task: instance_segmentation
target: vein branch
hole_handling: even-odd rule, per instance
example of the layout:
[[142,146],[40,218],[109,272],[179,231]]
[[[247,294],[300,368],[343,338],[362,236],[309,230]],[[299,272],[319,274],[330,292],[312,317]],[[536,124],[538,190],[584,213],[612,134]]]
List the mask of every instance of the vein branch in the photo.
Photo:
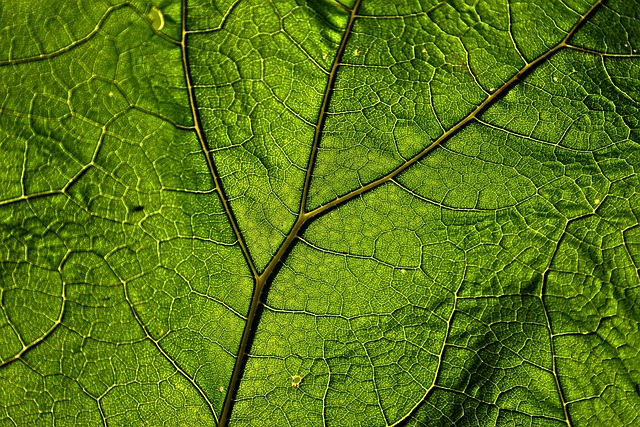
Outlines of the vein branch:
[[187,46],[188,32],[186,28],[187,14],[186,0],[182,0],[182,35],[180,43],[182,54],[182,58],[186,81],[190,106],[193,118],[194,126],[195,131],[202,150],[205,154],[208,168],[215,185],[215,189],[223,206],[226,215],[232,228],[242,252],[248,266],[254,278],[258,278],[258,273],[251,257],[249,251],[231,208],[229,201],[223,189],[220,177],[212,158],[211,151],[208,146],[205,139],[196,105],[194,88],[191,77],[187,54]]
[[572,427],[571,418],[568,409],[568,405],[563,392],[558,373],[557,362],[557,358],[554,341],[555,336],[552,327],[550,314],[546,305],[545,300],[546,287],[550,271],[557,254],[567,232],[569,226],[569,222],[567,222],[557,243],[554,248],[543,276],[543,280],[538,297],[540,300],[546,322],[546,326],[549,333],[549,349],[551,354],[552,372],[562,408],[564,416],[564,421],[568,427]]
[[320,111],[315,129],[311,152],[309,158],[301,200],[299,217],[304,216],[306,209],[306,204],[319,144],[321,139],[327,112],[333,91],[339,66],[356,17],[356,12],[360,4],[361,0],[357,0],[353,8],[338,50],[334,59],[326,86]]
[[350,11],[350,17],[334,60],[325,89],[323,100],[316,124],[313,142],[303,186],[300,208],[297,218],[292,228],[274,256],[259,276],[255,276],[255,286],[250,307],[242,337],[229,388],[225,399],[219,427],[227,427],[234,401],[250,349],[250,339],[259,321],[258,310],[266,290],[266,285],[276,269],[277,265],[283,260],[287,252],[299,235],[302,228],[311,217],[306,211],[306,204],[318,148],[320,142],[330,100],[333,90],[339,65],[352,29],[361,0],[357,0],[354,6]]
[[475,109],[417,154],[386,175],[363,186],[349,192],[324,205],[306,213],[309,218],[313,218],[319,216],[335,207],[378,187],[392,180],[401,173],[421,160],[437,147],[454,136],[463,128],[482,114],[492,104],[503,96],[518,82],[526,75],[562,49],[570,46],[567,42],[601,4],[603,0],[598,0],[578,21],[558,44],[534,60],[528,63],[517,73],[487,98]]

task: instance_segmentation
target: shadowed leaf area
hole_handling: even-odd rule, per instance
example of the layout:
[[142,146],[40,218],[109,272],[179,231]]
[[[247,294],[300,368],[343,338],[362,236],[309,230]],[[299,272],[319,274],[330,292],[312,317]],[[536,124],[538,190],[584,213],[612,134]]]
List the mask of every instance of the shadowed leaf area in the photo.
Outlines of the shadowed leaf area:
[[13,0],[0,5],[0,426],[265,426],[338,427],[507,426],[640,426],[640,3],[636,0],[129,0]]

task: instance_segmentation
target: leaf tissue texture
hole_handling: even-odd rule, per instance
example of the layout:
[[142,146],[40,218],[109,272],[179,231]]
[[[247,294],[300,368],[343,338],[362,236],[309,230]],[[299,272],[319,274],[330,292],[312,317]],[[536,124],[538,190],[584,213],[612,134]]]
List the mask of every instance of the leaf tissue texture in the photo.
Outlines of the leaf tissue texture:
[[13,0],[0,3],[0,426],[611,426],[640,426],[640,3],[636,0],[396,0],[50,0]]

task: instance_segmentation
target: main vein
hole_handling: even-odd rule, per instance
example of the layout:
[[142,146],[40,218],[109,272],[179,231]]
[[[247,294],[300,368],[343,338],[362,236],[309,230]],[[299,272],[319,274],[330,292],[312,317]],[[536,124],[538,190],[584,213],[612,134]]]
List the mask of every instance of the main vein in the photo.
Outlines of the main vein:
[[304,181],[299,212],[295,223],[276,253],[262,272],[256,279],[251,303],[234,368],[222,411],[219,427],[226,427],[229,421],[232,408],[249,352],[249,344],[252,333],[259,322],[258,309],[266,290],[265,286],[291,246],[298,236],[302,227],[311,217],[306,211],[306,203],[316,157],[332,92],[335,84],[337,72],[348,40],[352,30],[361,0],[357,0],[351,10],[348,23],[343,34],[342,39],[332,65],[327,82],[320,111],[316,122],[313,142]]

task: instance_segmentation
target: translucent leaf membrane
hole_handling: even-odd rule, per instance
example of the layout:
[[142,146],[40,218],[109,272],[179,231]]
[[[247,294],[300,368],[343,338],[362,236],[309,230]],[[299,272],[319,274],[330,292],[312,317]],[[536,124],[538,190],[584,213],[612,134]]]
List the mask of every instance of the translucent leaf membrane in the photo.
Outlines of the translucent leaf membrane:
[[125,2],[11,2],[0,6],[0,347],[0,425],[440,426],[445,425],[626,426],[640,423],[640,293],[640,205],[637,167],[640,163],[640,37],[636,1],[585,2],[506,1],[272,1],[157,0]]

